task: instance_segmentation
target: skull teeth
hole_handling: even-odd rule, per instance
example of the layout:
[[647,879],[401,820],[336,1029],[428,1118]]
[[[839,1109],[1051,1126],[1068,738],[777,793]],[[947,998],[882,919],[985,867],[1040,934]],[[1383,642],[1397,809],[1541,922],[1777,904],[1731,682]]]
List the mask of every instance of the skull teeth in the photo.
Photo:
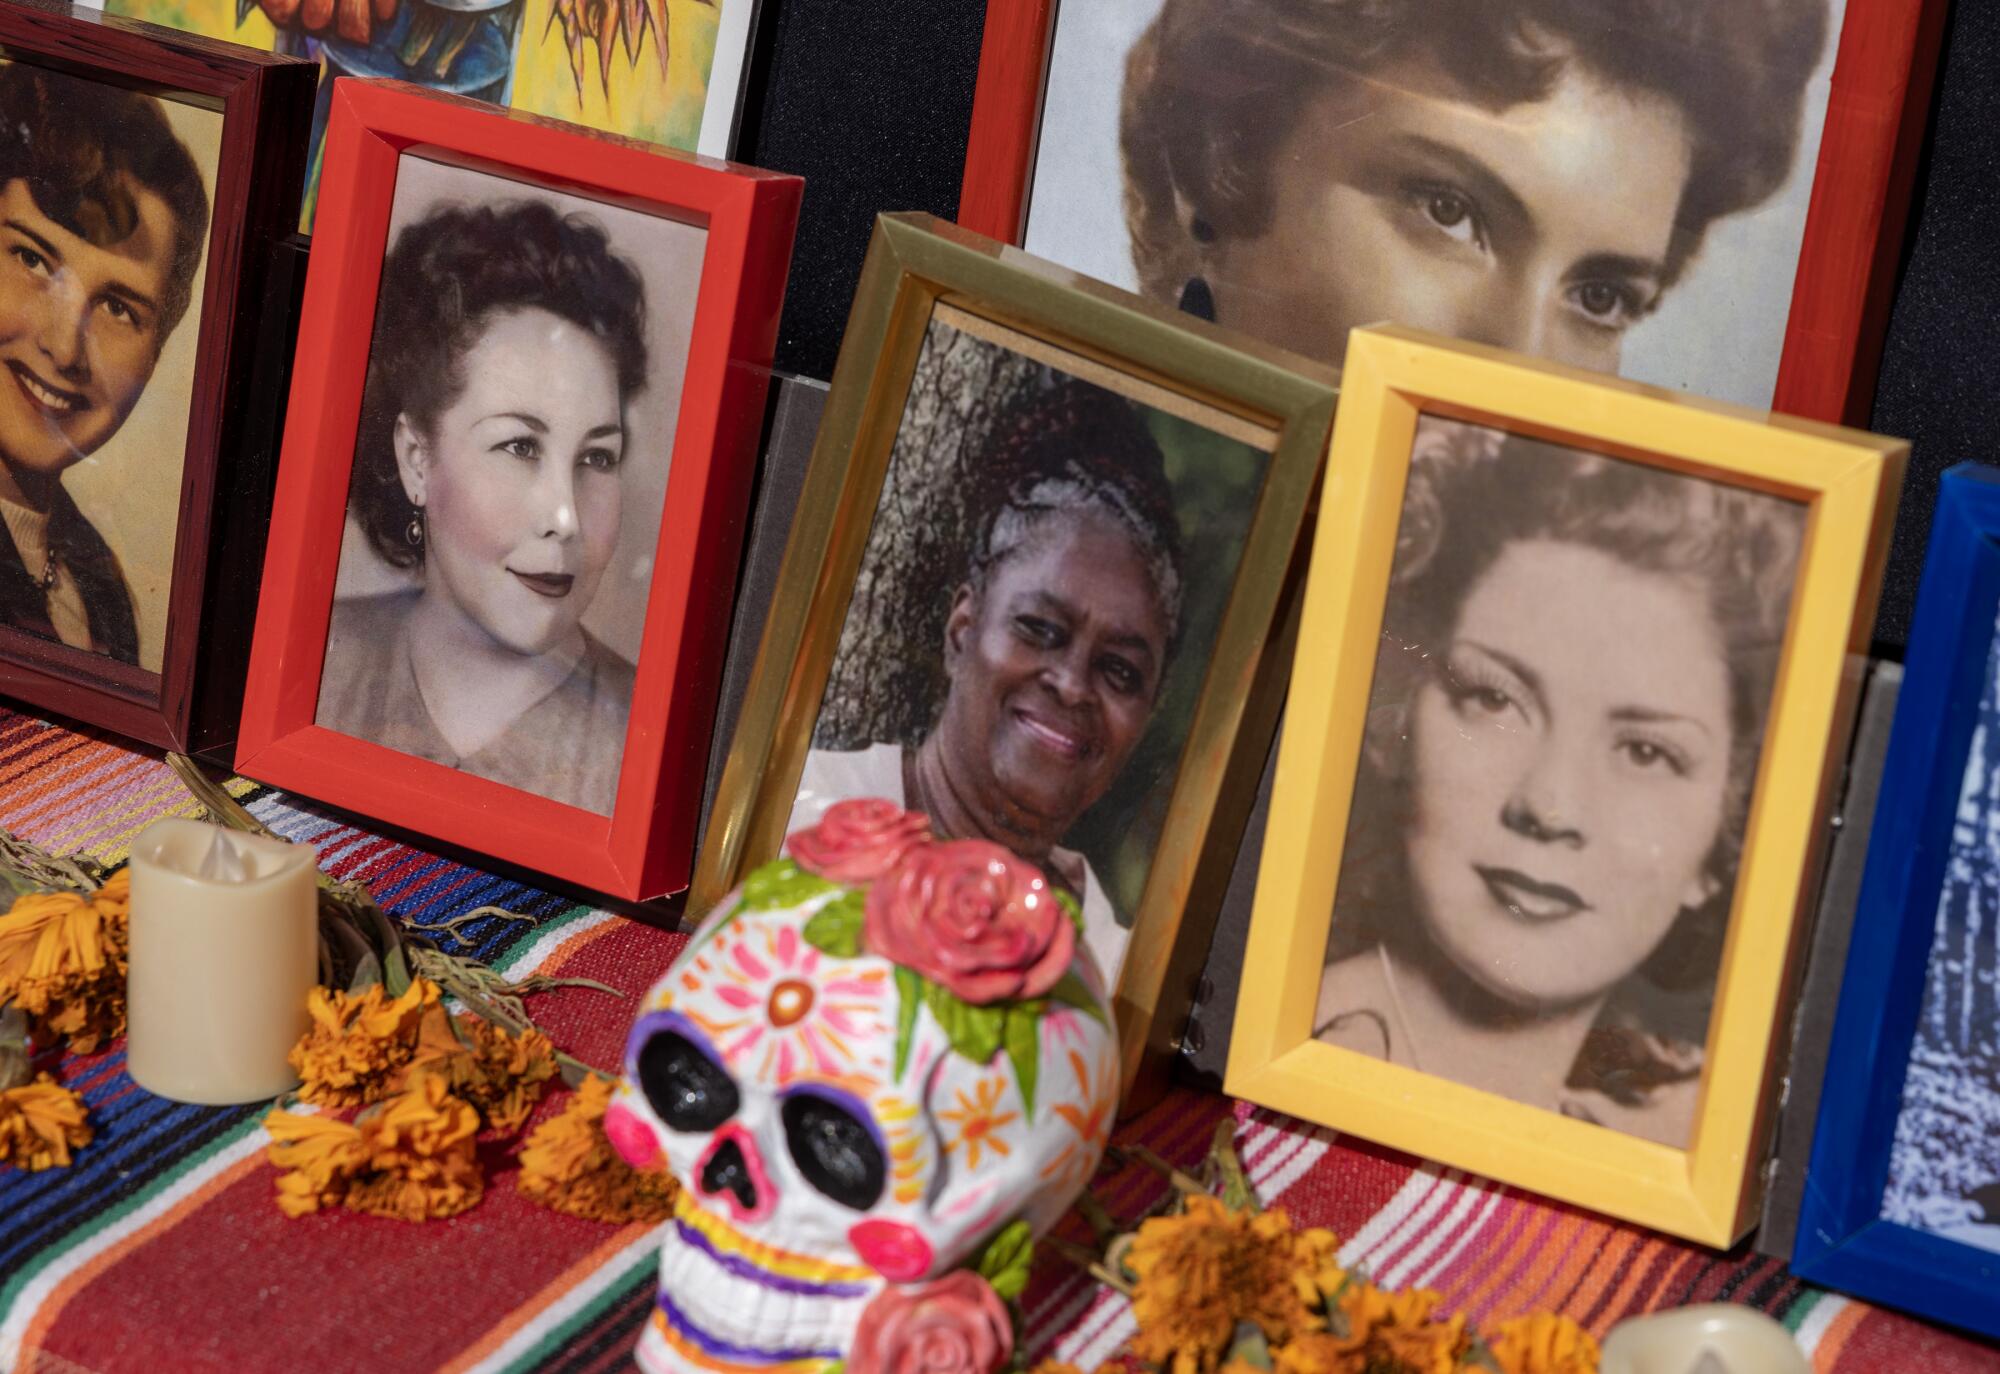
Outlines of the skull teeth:
[[818,1283],[765,1270],[744,1256],[729,1252],[678,1220],[665,1227],[660,1266],[660,1311],[673,1337],[661,1340],[651,1325],[640,1351],[642,1363],[657,1371],[711,1368],[698,1355],[737,1365],[776,1364],[808,1358],[836,1358],[846,1351],[862,1309],[880,1284]]

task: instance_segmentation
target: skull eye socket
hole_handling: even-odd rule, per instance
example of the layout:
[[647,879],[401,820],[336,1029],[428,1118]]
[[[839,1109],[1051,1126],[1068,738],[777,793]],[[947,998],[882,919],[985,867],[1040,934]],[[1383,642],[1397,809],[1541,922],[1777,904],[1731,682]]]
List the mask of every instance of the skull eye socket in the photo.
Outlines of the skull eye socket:
[[728,1075],[686,1037],[670,1029],[652,1035],[641,1048],[637,1057],[638,1080],[646,1098],[665,1123],[676,1132],[697,1133],[714,1131],[736,1115],[740,1104],[738,1089]]
[[817,1094],[799,1093],[785,1099],[781,1111],[789,1153],[801,1174],[811,1186],[835,1202],[859,1211],[869,1210],[879,1199],[885,1186],[886,1160],[872,1130],[849,1109]]

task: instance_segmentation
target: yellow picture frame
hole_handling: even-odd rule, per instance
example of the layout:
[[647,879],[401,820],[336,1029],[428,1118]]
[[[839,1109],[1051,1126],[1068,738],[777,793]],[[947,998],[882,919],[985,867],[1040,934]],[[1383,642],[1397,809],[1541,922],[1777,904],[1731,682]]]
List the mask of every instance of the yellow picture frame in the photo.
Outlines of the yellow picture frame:
[[[1746,410],[1387,325],[1353,332],[1308,581],[1226,1072],[1230,1095],[1581,1206],[1721,1248],[1737,1241],[1754,1219],[1763,1143],[1776,1102],[1786,998],[1815,894],[1828,805],[1841,772],[1908,445],[1869,434]],[[1311,1038],[1418,415],[1442,415],[1788,497],[1807,505],[1804,539],[1719,971],[1693,1133],[1682,1151]]]

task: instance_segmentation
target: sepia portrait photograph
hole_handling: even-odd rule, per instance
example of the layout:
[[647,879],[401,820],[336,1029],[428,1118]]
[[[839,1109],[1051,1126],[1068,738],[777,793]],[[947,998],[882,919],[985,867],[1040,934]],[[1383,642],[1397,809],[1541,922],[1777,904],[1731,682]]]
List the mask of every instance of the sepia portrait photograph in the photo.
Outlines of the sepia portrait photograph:
[[223,119],[218,111],[21,61],[0,61],[0,359],[9,374],[0,394],[0,625],[157,674],[163,660],[210,226]]
[[2000,1066],[2000,935],[1992,914],[2000,908],[2000,628],[1995,631],[1967,758],[1960,773],[1959,801],[1947,848],[1923,995],[1895,1129],[1881,1213],[1884,1219],[2000,1253]]
[[317,725],[604,816],[612,811],[619,777],[707,232],[698,226],[407,153],[399,165],[349,488],[346,519],[315,720]]
[[1725,933],[1794,590],[1806,507],[1739,486],[1425,414],[1412,449],[1312,1034],[1319,1040],[1678,1149],[1689,1146]]
[[941,304],[935,309],[916,366],[786,830],[810,824],[843,797],[883,797],[927,814],[939,836],[993,840],[1036,864],[1080,905],[1088,944],[1103,974],[1115,984],[1271,455],[1271,433],[1169,391]]
[[1673,0],[1638,6],[1586,0],[1107,0],[1058,6],[1022,242],[1030,252],[1335,365],[1353,326],[1390,321],[1764,409],[1776,383],[1846,0]]

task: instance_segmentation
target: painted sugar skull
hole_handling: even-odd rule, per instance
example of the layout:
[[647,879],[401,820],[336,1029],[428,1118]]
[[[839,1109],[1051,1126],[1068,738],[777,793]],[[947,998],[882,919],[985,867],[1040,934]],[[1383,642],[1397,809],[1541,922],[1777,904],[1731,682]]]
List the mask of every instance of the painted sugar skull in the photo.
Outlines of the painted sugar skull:
[[1118,1091],[1116,1044],[1100,980],[1078,934],[1074,904],[1008,851],[981,841],[932,842],[924,818],[884,802],[844,802],[787,843],[792,856],[759,869],[718,908],[649,997],[629,1039],[623,1084],[606,1120],[607,1133],[634,1164],[664,1161],[684,1187],[663,1244],[658,1305],[639,1349],[640,1363],[653,1371],[825,1363],[848,1356],[865,1309],[899,1300],[884,1289],[933,1281],[971,1260],[1000,1230],[1024,1219],[1037,1235],[1056,1222],[1094,1171],[1105,1146]]

